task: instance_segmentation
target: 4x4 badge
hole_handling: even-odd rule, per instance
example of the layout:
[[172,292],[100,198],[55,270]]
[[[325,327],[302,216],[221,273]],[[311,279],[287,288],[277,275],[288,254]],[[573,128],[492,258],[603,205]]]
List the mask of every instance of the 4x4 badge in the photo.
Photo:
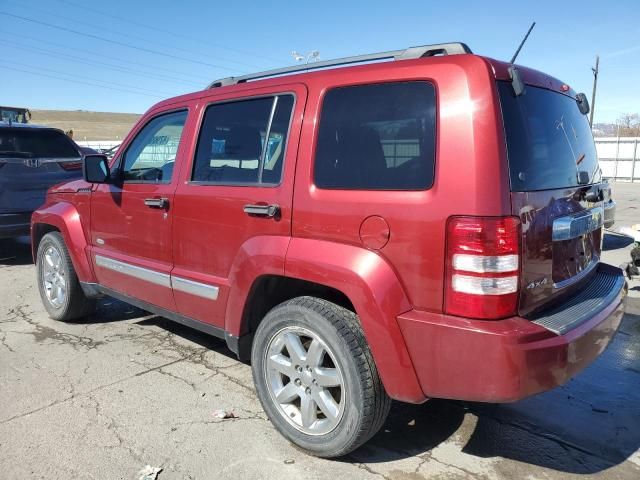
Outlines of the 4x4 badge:
[[540,280],[534,281],[528,284],[526,288],[527,290],[537,288],[547,284],[547,279],[546,277]]

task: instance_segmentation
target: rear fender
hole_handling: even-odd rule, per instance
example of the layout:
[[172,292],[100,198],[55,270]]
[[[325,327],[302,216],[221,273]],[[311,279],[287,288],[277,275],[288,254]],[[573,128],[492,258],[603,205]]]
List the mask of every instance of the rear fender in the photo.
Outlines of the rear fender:
[[78,278],[82,282],[96,282],[95,277],[87,253],[87,240],[82,225],[80,216],[75,206],[68,202],[56,202],[44,206],[33,213],[31,222],[32,226],[31,230],[33,255],[35,261],[37,256],[38,227],[42,225],[49,225],[55,227],[62,234]]
[[397,321],[397,316],[410,310],[411,306],[396,274],[387,262],[379,255],[372,251],[355,246],[311,239],[292,238],[287,253],[285,264],[285,275],[331,287],[344,293],[354,305],[383,383],[388,394],[394,399],[417,404],[426,400],[418,381],[416,374]]
[[241,247],[230,270],[228,287],[229,291],[229,297],[227,302],[225,318],[225,329],[228,334],[238,337],[245,333],[246,325],[243,325],[243,312],[252,286],[257,278],[263,275],[284,275],[284,265],[286,252],[291,238],[287,236],[256,236],[246,241]]

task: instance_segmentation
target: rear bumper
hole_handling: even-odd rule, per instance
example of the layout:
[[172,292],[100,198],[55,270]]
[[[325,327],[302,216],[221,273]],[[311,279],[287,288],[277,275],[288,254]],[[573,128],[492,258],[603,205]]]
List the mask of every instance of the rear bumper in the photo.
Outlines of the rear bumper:
[[11,238],[30,234],[30,222],[31,212],[23,212],[21,213],[0,213],[0,238]]
[[[544,321],[514,317],[498,321],[474,320],[426,312],[411,311],[397,318],[400,326],[423,392],[427,397],[489,402],[511,402],[562,385],[588,365],[605,350],[618,329],[624,313],[624,303],[627,287],[621,270],[601,264],[598,269],[605,275],[614,275],[616,281],[614,291],[602,292],[603,303],[594,306],[592,288],[591,297],[577,302],[575,298],[568,302],[566,308],[576,315],[576,305],[585,304],[581,323],[562,334],[558,334],[543,326]],[[556,318],[564,310],[562,305],[553,309],[548,316]]]

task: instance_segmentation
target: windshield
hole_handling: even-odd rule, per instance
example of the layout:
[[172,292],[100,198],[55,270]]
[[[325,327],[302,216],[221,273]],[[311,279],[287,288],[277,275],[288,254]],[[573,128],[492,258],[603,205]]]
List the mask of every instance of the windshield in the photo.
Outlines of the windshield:
[[21,108],[4,107],[0,107],[0,120],[7,122],[20,123],[27,123],[30,116],[27,109]]
[[19,157],[58,158],[76,158],[81,155],[69,138],[61,132],[54,130],[22,128],[0,128],[0,156],[4,157],[13,156]]
[[541,88],[527,86],[523,94],[516,97],[509,82],[497,82],[503,115],[510,172],[511,191],[521,191],[544,190],[578,186],[578,171],[584,171],[589,174],[590,184],[602,181],[592,134],[586,116],[581,114],[575,100],[568,96]]

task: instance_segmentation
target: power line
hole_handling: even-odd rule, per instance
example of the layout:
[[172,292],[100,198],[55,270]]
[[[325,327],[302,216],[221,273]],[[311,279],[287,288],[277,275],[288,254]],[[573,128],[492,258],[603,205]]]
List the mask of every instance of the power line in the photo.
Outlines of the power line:
[[67,32],[117,45],[169,58],[186,62],[203,65],[228,71],[237,72],[237,69],[230,68],[223,66],[197,60],[189,59],[163,52],[133,45],[92,34],[81,32],[76,30],[45,22],[40,21],[35,19],[0,11],[0,15],[2,15],[37,24]]
[[62,53],[56,51],[30,46],[26,46],[16,42],[5,40],[0,37],[0,44],[5,44],[21,50],[34,52],[43,55],[52,55],[61,58],[66,58],[83,64],[101,66],[115,71],[124,72],[135,76],[139,76],[162,81],[178,83],[194,86],[200,86],[202,84],[155,73],[153,74],[137,69],[133,70],[125,67],[104,62],[98,60],[88,59],[79,56]]
[[67,0],[56,0],[61,3],[62,3],[106,16],[110,18],[129,23],[141,27],[167,34],[167,33],[176,37],[188,39],[213,46],[213,47],[222,49],[263,60],[267,59],[273,61],[278,62],[278,60],[268,58],[263,55],[241,50],[234,48],[206,41],[196,37],[168,30],[162,29],[158,27],[133,20],[110,13],[106,11],[94,8],[81,4]]
[[[148,38],[134,35],[128,32],[117,31],[111,28],[103,29],[103,33],[109,33],[117,35],[119,37],[127,37],[134,40],[152,43],[159,47],[168,48],[177,51],[185,52],[189,54],[193,54],[193,51],[170,44],[156,41],[151,42]],[[38,8],[38,12],[47,18],[54,17],[74,24],[78,24],[79,20],[40,8]],[[236,64],[253,69],[257,68],[255,65],[249,64],[239,61],[218,56],[211,56],[212,59],[218,58],[219,60]],[[19,3],[18,7],[24,7],[23,3]]]
[[153,94],[160,94],[170,96],[175,96],[175,92],[167,92],[145,89],[147,88],[142,88],[131,85],[123,84],[86,76],[63,72],[57,70],[44,67],[31,65],[3,59],[2,62],[28,68],[36,69],[38,71],[42,70],[51,72],[60,75],[64,75],[87,80],[94,82],[99,82],[104,84],[108,84],[127,89],[132,89],[150,93]]
[[110,87],[93,83],[72,79],[68,79],[52,75],[39,72],[35,72],[18,68],[11,67],[3,65],[0,65],[0,67],[5,69],[29,74],[37,76],[45,77],[70,82],[101,88],[117,91],[135,94],[145,96],[157,98],[164,98],[157,95],[148,94],[114,87]]
[[72,48],[67,45],[37,38],[26,35],[22,33],[17,34],[5,31],[5,33],[12,35],[19,35],[21,39],[32,40],[41,43],[45,43],[50,46],[54,46],[61,47],[65,49],[72,49],[73,51],[82,52],[102,58],[114,60],[120,63],[125,63],[133,65],[137,68],[141,66],[144,67],[171,73],[192,78],[193,75],[182,73],[178,70],[166,68],[158,65],[152,65],[132,61],[113,56],[108,55],[85,49],[74,47]]

